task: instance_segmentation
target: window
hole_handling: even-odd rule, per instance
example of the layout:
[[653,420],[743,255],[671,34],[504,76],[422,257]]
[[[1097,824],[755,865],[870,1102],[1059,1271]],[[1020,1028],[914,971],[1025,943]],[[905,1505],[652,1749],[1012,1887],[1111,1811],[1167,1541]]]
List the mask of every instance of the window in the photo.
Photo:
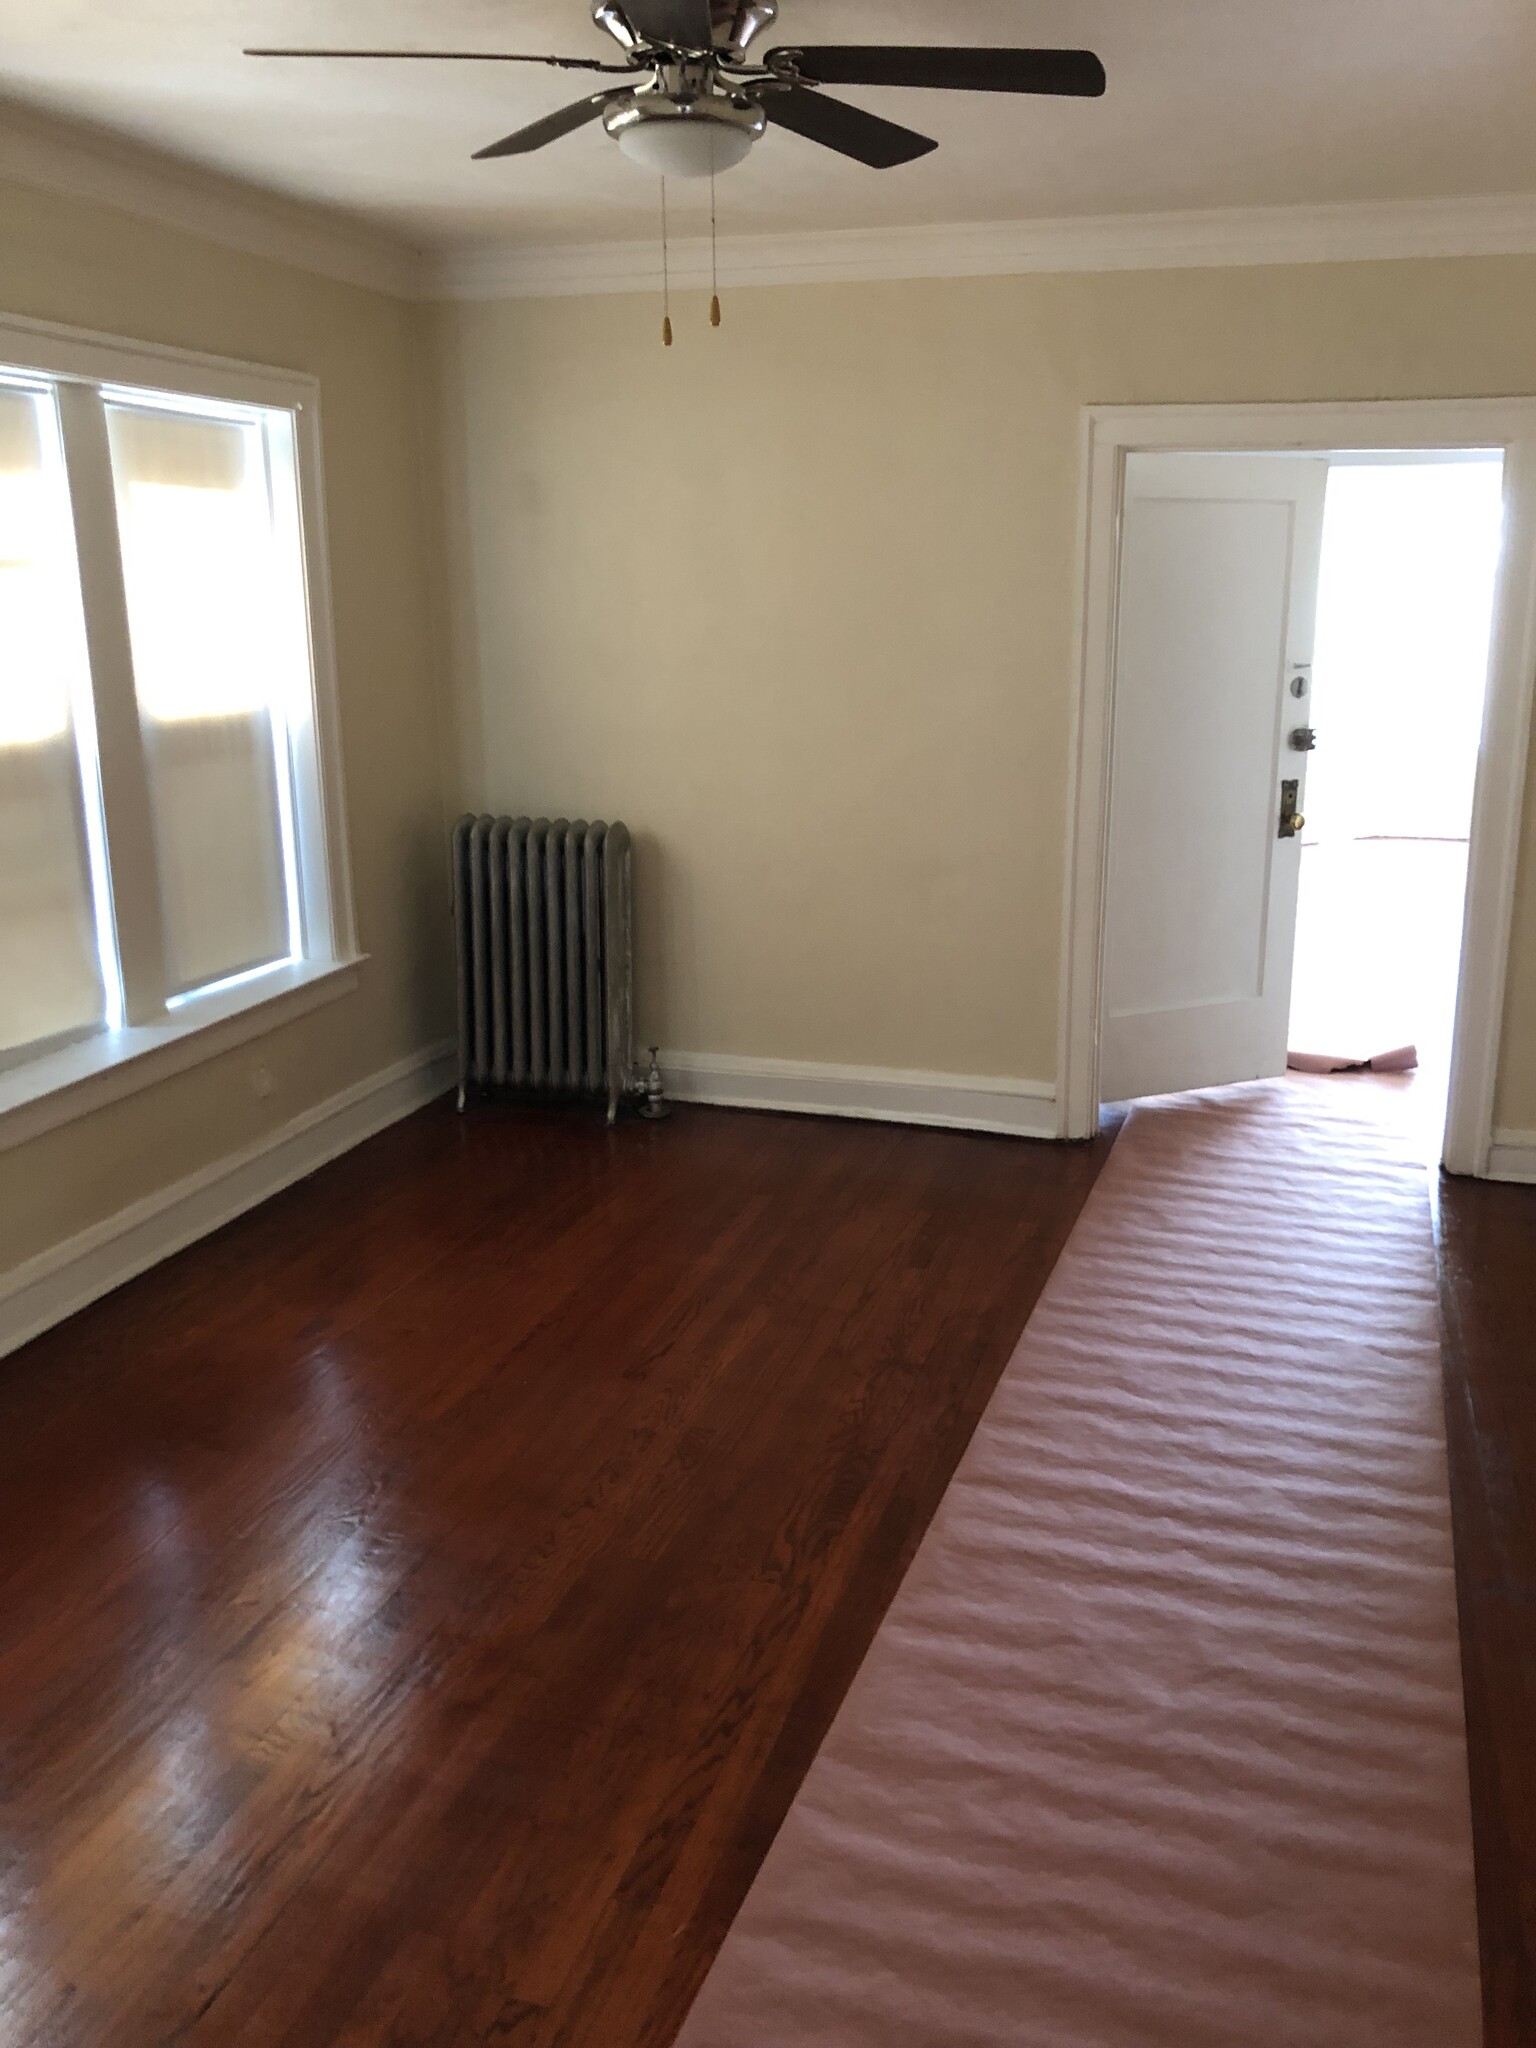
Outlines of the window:
[[100,806],[93,761],[94,729],[85,683],[84,643],[57,420],[50,391],[15,383],[0,386],[0,1056],[57,1042],[117,1020],[115,972],[104,972],[97,906],[107,892],[99,845]]
[[[0,1085],[24,1069],[58,1086],[319,979],[353,956],[332,742],[326,736],[324,603],[312,513],[318,445],[313,390],[304,381],[5,322],[0,335]],[[0,1086],[0,1113],[19,1098],[15,1086]]]

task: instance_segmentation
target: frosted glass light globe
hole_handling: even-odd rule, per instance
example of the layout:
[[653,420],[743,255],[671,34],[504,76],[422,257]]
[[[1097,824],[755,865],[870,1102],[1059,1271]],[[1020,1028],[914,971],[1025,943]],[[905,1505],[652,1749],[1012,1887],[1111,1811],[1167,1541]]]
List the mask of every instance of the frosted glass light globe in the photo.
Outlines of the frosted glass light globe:
[[651,171],[670,178],[706,178],[739,165],[750,152],[753,138],[744,130],[705,119],[646,120],[621,130],[617,138],[620,148],[629,158]]
[[722,173],[742,163],[768,124],[763,109],[745,104],[737,105],[715,96],[684,103],[636,93],[613,103],[604,116],[605,125],[627,157],[654,174],[668,178],[699,179]]

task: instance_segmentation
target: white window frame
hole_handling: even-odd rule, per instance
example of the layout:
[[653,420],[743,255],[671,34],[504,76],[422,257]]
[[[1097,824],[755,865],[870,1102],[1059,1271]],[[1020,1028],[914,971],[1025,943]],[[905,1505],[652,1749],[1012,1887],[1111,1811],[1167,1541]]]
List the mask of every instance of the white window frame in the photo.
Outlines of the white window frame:
[[[138,920],[142,926],[123,947],[126,1021],[0,1068],[0,1150],[5,1150],[277,1027],[357,987],[363,957],[358,950],[349,859],[323,492],[319,385],[312,376],[0,314],[0,366],[49,378],[57,387],[77,533],[77,546],[102,753],[118,756],[103,768],[103,796],[118,847],[112,881],[117,923]],[[132,987],[130,963],[152,962],[161,949],[157,905],[147,902],[150,865],[134,869],[131,847],[150,827],[137,733],[115,740],[110,725],[134,699],[106,435],[99,406],[91,402],[97,433],[70,430],[71,394],[86,386],[116,388],[280,410],[292,416],[301,558],[309,629],[311,688],[307,716],[290,722],[305,957],[166,1005],[163,973],[157,986]],[[97,664],[119,666],[111,685],[98,688]],[[93,545],[92,527],[110,527],[106,545]]]

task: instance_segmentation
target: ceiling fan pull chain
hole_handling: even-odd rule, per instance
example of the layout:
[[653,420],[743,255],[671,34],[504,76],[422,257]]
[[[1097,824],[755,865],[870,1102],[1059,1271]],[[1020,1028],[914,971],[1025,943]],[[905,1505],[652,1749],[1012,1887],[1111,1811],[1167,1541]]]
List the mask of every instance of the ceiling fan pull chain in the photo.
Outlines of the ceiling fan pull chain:
[[661,181],[663,275],[664,299],[663,341],[665,347],[671,348],[674,342],[673,329],[670,313],[670,281],[668,223],[666,180],[664,176]]
[[719,329],[722,319],[718,287],[717,224],[716,203],[716,177],[713,162],[713,136],[711,142],[712,155],[711,176],[711,237],[712,293],[710,320],[712,327]]

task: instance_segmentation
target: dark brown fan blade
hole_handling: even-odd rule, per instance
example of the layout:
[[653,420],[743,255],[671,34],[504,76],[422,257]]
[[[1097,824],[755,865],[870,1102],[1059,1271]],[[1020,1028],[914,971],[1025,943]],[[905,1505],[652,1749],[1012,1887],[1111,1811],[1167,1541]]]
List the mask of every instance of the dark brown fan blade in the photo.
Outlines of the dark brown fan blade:
[[612,94],[602,93],[578,101],[474,153],[474,161],[530,153],[574,131],[599,117]]
[[606,64],[596,60],[492,51],[455,51],[433,50],[296,48],[246,48],[241,54],[261,58],[355,58],[403,60],[502,62],[540,65],[561,69],[616,73],[627,73],[631,66]]
[[713,24],[710,0],[620,0],[623,12],[637,35],[644,41],[667,43],[681,48],[707,50],[713,46]]
[[848,104],[799,86],[764,90],[761,101],[772,122],[874,168],[890,168],[915,160],[937,149],[936,141]]
[[1098,56],[1084,50],[868,46],[819,46],[770,50],[765,61],[770,69],[780,69],[780,60],[799,77],[815,83],[842,86],[865,85],[1097,97],[1106,91],[1106,75]]

